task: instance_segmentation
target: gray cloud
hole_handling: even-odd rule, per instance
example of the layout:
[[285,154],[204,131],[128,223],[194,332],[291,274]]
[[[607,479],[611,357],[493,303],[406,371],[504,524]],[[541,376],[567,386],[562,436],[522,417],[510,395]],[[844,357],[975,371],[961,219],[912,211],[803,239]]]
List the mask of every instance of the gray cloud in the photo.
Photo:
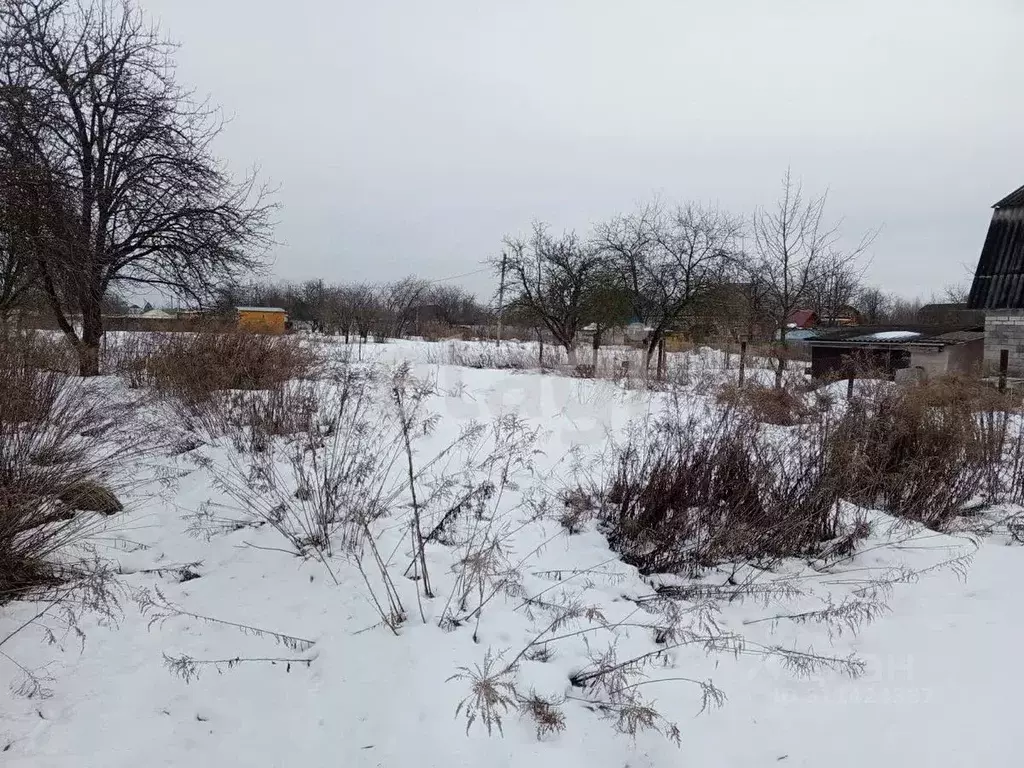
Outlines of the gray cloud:
[[[1024,72],[1014,65],[1024,9],[1016,0],[772,0],[516,0],[362,0],[144,0],[172,38],[181,41],[180,78],[221,103],[233,117],[219,150],[238,169],[255,162],[282,188],[275,272],[285,278],[390,279],[413,271],[432,278],[468,272],[499,249],[503,233],[524,229],[535,216],[558,227],[580,228],[660,192],[667,199],[714,201],[739,213],[772,201],[788,164],[811,191],[830,190],[830,210],[851,237],[882,224],[868,279],[904,293],[925,295],[965,276],[962,264],[976,262],[993,202],[1024,182],[1018,127],[1024,123]],[[486,275],[465,280],[475,291],[490,292]]]

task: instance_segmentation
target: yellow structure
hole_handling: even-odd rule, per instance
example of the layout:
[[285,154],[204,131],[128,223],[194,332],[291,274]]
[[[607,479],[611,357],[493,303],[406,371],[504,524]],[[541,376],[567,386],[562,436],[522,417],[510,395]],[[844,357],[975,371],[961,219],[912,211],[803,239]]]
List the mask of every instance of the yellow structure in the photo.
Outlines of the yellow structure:
[[675,331],[669,331],[664,335],[666,351],[671,352],[680,352],[688,350],[692,348],[693,344],[687,339],[685,334]]
[[238,318],[238,329],[249,332],[272,334],[282,334],[286,332],[287,315],[284,309],[272,307],[236,307]]

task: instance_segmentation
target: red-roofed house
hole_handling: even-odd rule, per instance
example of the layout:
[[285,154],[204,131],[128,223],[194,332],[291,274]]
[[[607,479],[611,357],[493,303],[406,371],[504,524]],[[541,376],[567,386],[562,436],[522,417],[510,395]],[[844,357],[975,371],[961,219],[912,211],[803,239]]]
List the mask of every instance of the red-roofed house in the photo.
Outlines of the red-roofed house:
[[795,310],[789,316],[787,320],[787,327],[791,329],[810,329],[816,326],[818,321],[816,313],[812,310]]

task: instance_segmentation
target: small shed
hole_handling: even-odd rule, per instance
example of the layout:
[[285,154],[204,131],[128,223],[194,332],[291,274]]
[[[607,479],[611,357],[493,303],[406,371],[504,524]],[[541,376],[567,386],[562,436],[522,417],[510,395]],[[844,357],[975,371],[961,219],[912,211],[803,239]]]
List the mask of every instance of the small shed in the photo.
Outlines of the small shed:
[[822,332],[805,342],[811,348],[811,376],[816,379],[846,375],[852,366],[855,370],[872,370],[892,376],[900,369],[918,368],[928,377],[954,374],[969,375],[981,374],[984,356],[984,329],[980,327],[964,327],[901,325],[845,328]]
[[284,308],[243,306],[236,308],[239,330],[258,333],[275,334],[284,334],[287,329],[287,314]]

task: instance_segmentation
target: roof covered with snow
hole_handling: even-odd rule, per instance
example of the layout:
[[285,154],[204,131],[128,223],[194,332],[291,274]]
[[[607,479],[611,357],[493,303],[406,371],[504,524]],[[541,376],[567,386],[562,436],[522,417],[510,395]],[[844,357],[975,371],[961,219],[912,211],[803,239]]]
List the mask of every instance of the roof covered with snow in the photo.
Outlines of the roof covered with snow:
[[277,307],[240,306],[236,307],[236,311],[245,312],[284,313],[286,313],[285,309]]
[[921,337],[921,332],[904,330],[893,330],[891,331],[882,331],[861,336],[853,337],[853,340],[862,341],[907,341]]

